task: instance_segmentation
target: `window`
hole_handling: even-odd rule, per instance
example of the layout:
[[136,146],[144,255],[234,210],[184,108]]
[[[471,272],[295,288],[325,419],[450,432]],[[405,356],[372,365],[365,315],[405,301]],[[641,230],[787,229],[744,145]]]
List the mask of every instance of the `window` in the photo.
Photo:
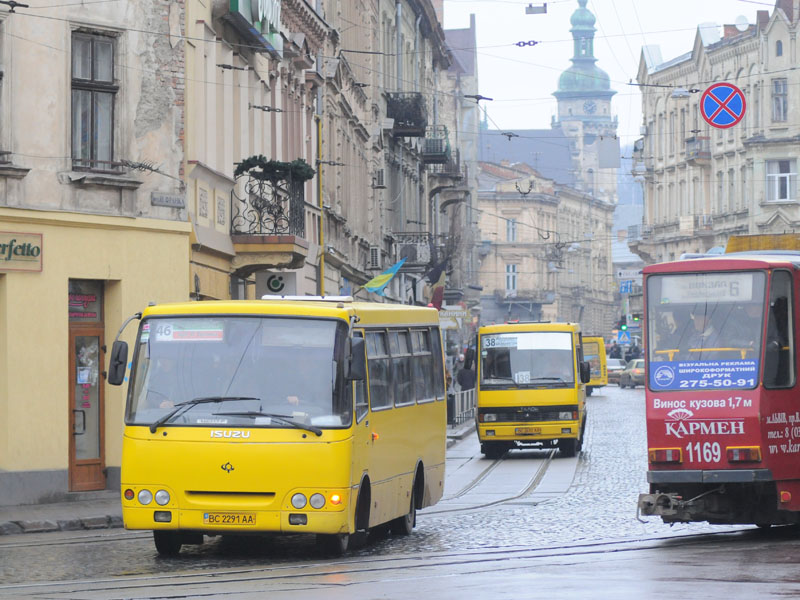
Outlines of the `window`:
[[414,385],[414,380],[412,372],[412,363],[411,348],[409,332],[405,331],[393,331],[389,332],[390,344],[390,350],[392,357],[392,377],[395,387],[395,406],[415,404]]
[[515,242],[517,239],[517,224],[516,219],[506,219],[506,233],[507,241],[511,242]]
[[783,55],[783,48],[782,41],[778,40],[779,41],[776,41],[775,49],[775,53],[777,57],[779,57]]
[[792,276],[786,271],[776,271],[772,276],[768,317],[763,380],[764,386],[769,388],[792,387],[795,381],[794,364],[793,330],[792,297]]
[[790,201],[795,199],[796,177],[794,160],[772,160],[767,162],[767,201]]
[[728,197],[727,210],[733,210],[737,207],[736,196],[735,173],[735,169],[729,169],[728,174]]
[[787,96],[788,92],[787,79],[785,78],[772,79],[772,84],[773,114],[772,118],[773,122],[783,122],[787,121],[788,105],[788,100]]
[[513,292],[516,292],[517,288],[517,264],[506,264],[506,280],[505,284],[506,292],[506,296]]
[[416,383],[416,395],[418,401],[433,400],[435,396],[434,385],[434,361],[432,355],[428,330],[414,330],[411,332],[413,359],[413,377]]
[[[361,381],[352,381],[351,383],[354,389],[356,416],[356,422],[360,423],[363,418],[368,414],[368,399],[366,391],[365,381]],[[363,334],[360,332],[354,332],[353,337],[356,338],[363,338]]]
[[72,37],[72,152],[73,168],[109,171],[113,169],[113,131],[115,95],[118,89],[114,82],[114,39],[104,35],[75,32]]
[[439,328],[434,328],[430,330],[432,354],[434,358],[434,392],[438,400],[443,400],[445,392],[444,369],[444,359],[441,342],[441,336]]
[[386,332],[378,331],[376,332],[367,332],[366,337],[367,343],[368,371],[370,395],[370,403],[373,410],[386,408],[390,408],[394,403],[394,389],[391,383],[390,360],[388,353],[387,338]]

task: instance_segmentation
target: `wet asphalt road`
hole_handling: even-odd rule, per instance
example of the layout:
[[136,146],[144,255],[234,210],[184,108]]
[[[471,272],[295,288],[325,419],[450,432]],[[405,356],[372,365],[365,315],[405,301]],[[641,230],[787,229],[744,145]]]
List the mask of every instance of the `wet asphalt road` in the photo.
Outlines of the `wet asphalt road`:
[[[499,597],[516,598],[526,596],[512,586],[532,585],[530,569],[536,569],[535,583],[558,597],[660,597],[658,581],[664,590],[695,578],[726,583],[747,583],[756,597],[768,597],[781,581],[784,594],[795,586],[785,557],[800,555],[793,530],[761,532],[752,528],[718,527],[700,524],[668,526],[653,518],[642,524],[635,516],[637,494],[647,489],[644,390],[623,390],[611,385],[588,399],[589,417],[583,451],[575,459],[560,458],[554,450],[514,450],[497,462],[483,458],[474,434],[448,450],[446,495],[440,503],[419,513],[416,531],[408,538],[379,534],[360,541],[345,559],[332,560],[318,555],[310,536],[213,540],[200,547],[188,546],[177,558],[158,558],[150,534],[112,530],[8,536],[0,541],[0,597],[83,598],[141,597],[246,597],[263,589],[305,598],[300,589],[325,591],[325,598],[339,597],[338,584],[361,590],[350,598],[398,597],[427,581],[420,591],[438,590],[436,597],[484,597],[496,589]],[[588,595],[567,593],[589,587],[592,573],[598,581],[607,580],[605,588]],[[609,595],[627,590],[635,595]],[[53,585],[43,582],[80,582]],[[496,574],[507,569],[500,582]],[[722,572],[707,565],[720,564]],[[169,582],[166,588],[150,586]],[[208,577],[217,584],[209,589]],[[537,569],[547,564],[547,574]]]

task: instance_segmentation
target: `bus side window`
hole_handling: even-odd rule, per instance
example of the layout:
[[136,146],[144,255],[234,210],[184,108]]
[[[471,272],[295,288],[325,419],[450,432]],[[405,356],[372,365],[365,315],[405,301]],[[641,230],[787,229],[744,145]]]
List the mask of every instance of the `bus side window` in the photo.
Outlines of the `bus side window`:
[[764,367],[764,387],[774,388],[791,387],[795,384],[793,331],[794,327],[791,308],[792,304],[792,282],[791,275],[784,271],[776,271],[773,275],[771,284]]
[[430,329],[431,339],[431,345],[432,351],[435,361],[434,384],[434,392],[438,400],[443,400],[445,395],[444,370],[444,359],[442,349],[440,331],[438,327],[434,327]]
[[[354,392],[355,400],[356,422],[358,423],[368,414],[368,397],[365,379],[359,381],[351,381],[350,384]],[[357,330],[353,335],[354,338],[363,338],[363,333]]]
[[389,353],[387,341],[387,335],[385,331],[369,331],[366,333],[367,339],[367,350],[370,406],[373,410],[389,408],[394,405],[394,389],[392,385]]

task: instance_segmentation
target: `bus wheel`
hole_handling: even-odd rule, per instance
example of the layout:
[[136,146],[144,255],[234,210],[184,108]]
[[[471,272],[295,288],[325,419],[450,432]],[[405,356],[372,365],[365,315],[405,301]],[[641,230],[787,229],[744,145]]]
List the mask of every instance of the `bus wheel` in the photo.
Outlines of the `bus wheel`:
[[587,386],[586,389],[586,394],[587,396],[591,396],[593,393],[593,387],[589,386]]
[[558,445],[560,453],[564,457],[573,457],[576,455],[577,447],[577,440],[573,438],[569,439],[564,439],[560,440]]
[[347,552],[350,538],[349,534],[317,534],[316,541],[318,548],[325,554],[336,557],[342,556]]
[[154,542],[158,553],[162,556],[175,556],[179,554],[182,545],[183,544],[179,533],[171,531],[155,530],[153,532]]
[[393,520],[390,525],[393,534],[406,536],[411,534],[416,522],[415,490],[416,482],[412,487],[411,494],[409,512],[403,516]]

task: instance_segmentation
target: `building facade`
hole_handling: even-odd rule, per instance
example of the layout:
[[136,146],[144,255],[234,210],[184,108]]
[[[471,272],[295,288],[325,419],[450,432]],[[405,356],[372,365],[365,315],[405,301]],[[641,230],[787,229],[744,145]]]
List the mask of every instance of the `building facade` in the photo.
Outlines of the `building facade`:
[[0,505],[62,499],[70,492],[118,487],[124,392],[104,385],[106,353],[123,321],[149,303],[188,298],[189,289],[189,236],[183,178],[184,65],[183,2],[132,1],[42,8],[41,17],[5,10],[0,15],[0,254]]
[[584,333],[606,336],[618,310],[610,284],[613,205],[579,190],[563,186],[541,176],[526,164],[501,165],[480,162],[480,183],[478,205],[482,241],[478,249],[482,287],[481,320],[483,324],[500,323],[513,320],[579,322]]
[[[721,38],[718,30],[699,28],[691,51],[674,59],[662,62],[658,49],[650,46],[643,49],[638,78],[643,90],[643,138],[636,143],[633,172],[643,183],[645,203],[642,228],[629,243],[632,250],[649,263],[677,259],[684,253],[722,251],[730,235],[793,232],[800,224],[797,176],[800,126],[793,117],[800,101],[797,91],[800,79],[794,67],[798,60],[797,30],[800,13],[799,0],[778,0],[772,13],[759,10],[757,22],[746,27],[724,26]],[[715,82],[733,83],[743,91],[746,103],[745,117],[737,124],[725,129],[710,127],[700,115],[701,93]]]

